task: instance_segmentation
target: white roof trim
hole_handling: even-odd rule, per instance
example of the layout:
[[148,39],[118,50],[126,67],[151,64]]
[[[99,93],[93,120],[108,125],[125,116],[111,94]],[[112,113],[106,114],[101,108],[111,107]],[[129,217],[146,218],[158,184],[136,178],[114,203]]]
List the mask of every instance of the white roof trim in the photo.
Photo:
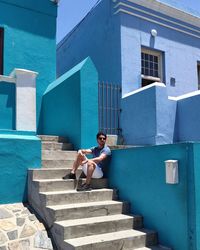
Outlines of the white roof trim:
[[131,2],[153,10],[169,16],[176,19],[180,20],[180,21],[188,23],[195,26],[200,27],[200,17],[193,15],[181,10],[175,8],[163,3],[159,2],[155,0],[127,0],[127,2]]
[[200,90],[196,90],[198,91],[194,91],[180,96],[176,97],[169,96],[168,99],[177,101],[180,100],[195,96],[200,95]]
[[150,84],[144,87],[142,87],[126,94],[124,95],[123,95],[122,99],[128,97],[132,95],[143,91],[147,89],[151,88],[155,86],[163,87],[167,87],[166,86],[164,83],[156,82],[151,84]]

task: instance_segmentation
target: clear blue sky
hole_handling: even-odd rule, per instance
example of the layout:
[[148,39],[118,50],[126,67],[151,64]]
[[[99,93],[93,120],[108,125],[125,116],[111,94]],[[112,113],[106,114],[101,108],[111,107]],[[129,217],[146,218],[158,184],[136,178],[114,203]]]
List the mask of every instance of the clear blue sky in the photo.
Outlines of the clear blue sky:
[[[58,42],[77,24],[81,21],[84,17],[98,1],[99,0],[60,0],[58,9],[57,28],[57,42]],[[157,0],[159,1],[191,13],[200,17],[200,0]],[[110,1],[112,0],[108,0],[106,1]]]
[[57,42],[58,42],[77,24],[81,21],[84,17],[98,1],[99,0],[60,0],[58,8],[57,27]]

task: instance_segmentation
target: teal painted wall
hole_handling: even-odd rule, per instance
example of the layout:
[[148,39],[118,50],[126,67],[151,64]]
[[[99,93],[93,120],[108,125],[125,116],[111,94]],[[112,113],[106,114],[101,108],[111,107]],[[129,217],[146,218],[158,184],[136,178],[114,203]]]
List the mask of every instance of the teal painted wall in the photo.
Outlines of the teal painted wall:
[[[199,216],[200,212],[200,189],[199,185],[200,171],[200,144],[185,143],[181,144],[176,144],[133,148],[121,150],[113,150],[112,155],[112,161],[109,170],[109,179],[111,187],[118,188],[120,199],[129,201],[132,205],[131,212],[135,214],[142,214],[144,217],[144,223],[145,227],[158,231],[160,243],[169,246],[176,250],[198,250],[200,245],[200,220]],[[164,160],[175,159],[179,161],[179,183],[174,185],[165,183],[165,167]]]
[[0,82],[0,129],[11,129],[9,130],[15,129],[15,94],[16,88],[15,84],[4,82]]
[[55,64],[56,56],[55,57],[56,49],[56,43],[55,39],[56,31],[56,24],[57,6],[49,0],[31,0],[27,1],[23,0],[0,0],[0,27],[4,27],[4,75],[9,75],[14,68],[22,68],[38,72],[39,74],[37,80],[37,126],[40,131],[41,123],[40,116],[42,96],[48,85],[54,80],[56,75],[55,72],[56,68]]
[[86,147],[90,147],[96,143],[95,136],[98,130],[98,77],[96,69],[90,58],[86,58],[86,59],[56,80],[56,81],[49,85],[43,97],[43,101],[42,105],[43,111],[43,130],[44,134],[67,136],[74,145],[76,149]]
[[0,137],[0,204],[20,202],[27,202],[27,172],[28,168],[37,168],[41,166],[41,141],[36,136],[10,135],[5,135],[1,134]]

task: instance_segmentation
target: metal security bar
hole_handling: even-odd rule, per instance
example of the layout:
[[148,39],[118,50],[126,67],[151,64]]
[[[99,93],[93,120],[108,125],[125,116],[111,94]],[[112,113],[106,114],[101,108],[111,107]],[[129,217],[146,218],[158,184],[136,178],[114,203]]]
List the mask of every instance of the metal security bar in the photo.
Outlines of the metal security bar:
[[119,135],[121,131],[120,126],[120,109],[121,91],[121,87],[118,85],[110,83],[99,82],[99,129],[107,134],[110,134]]

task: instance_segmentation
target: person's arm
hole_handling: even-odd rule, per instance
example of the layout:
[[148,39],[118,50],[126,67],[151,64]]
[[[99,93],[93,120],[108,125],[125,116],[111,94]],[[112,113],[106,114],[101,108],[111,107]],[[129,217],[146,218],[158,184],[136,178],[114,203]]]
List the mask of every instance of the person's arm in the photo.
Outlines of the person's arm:
[[90,154],[92,153],[92,150],[90,149],[82,149],[78,150],[78,153],[83,154],[81,155]]
[[103,152],[100,156],[86,160],[88,161],[92,161],[98,164],[100,162],[104,160],[105,158],[106,160],[107,155],[104,153]]

